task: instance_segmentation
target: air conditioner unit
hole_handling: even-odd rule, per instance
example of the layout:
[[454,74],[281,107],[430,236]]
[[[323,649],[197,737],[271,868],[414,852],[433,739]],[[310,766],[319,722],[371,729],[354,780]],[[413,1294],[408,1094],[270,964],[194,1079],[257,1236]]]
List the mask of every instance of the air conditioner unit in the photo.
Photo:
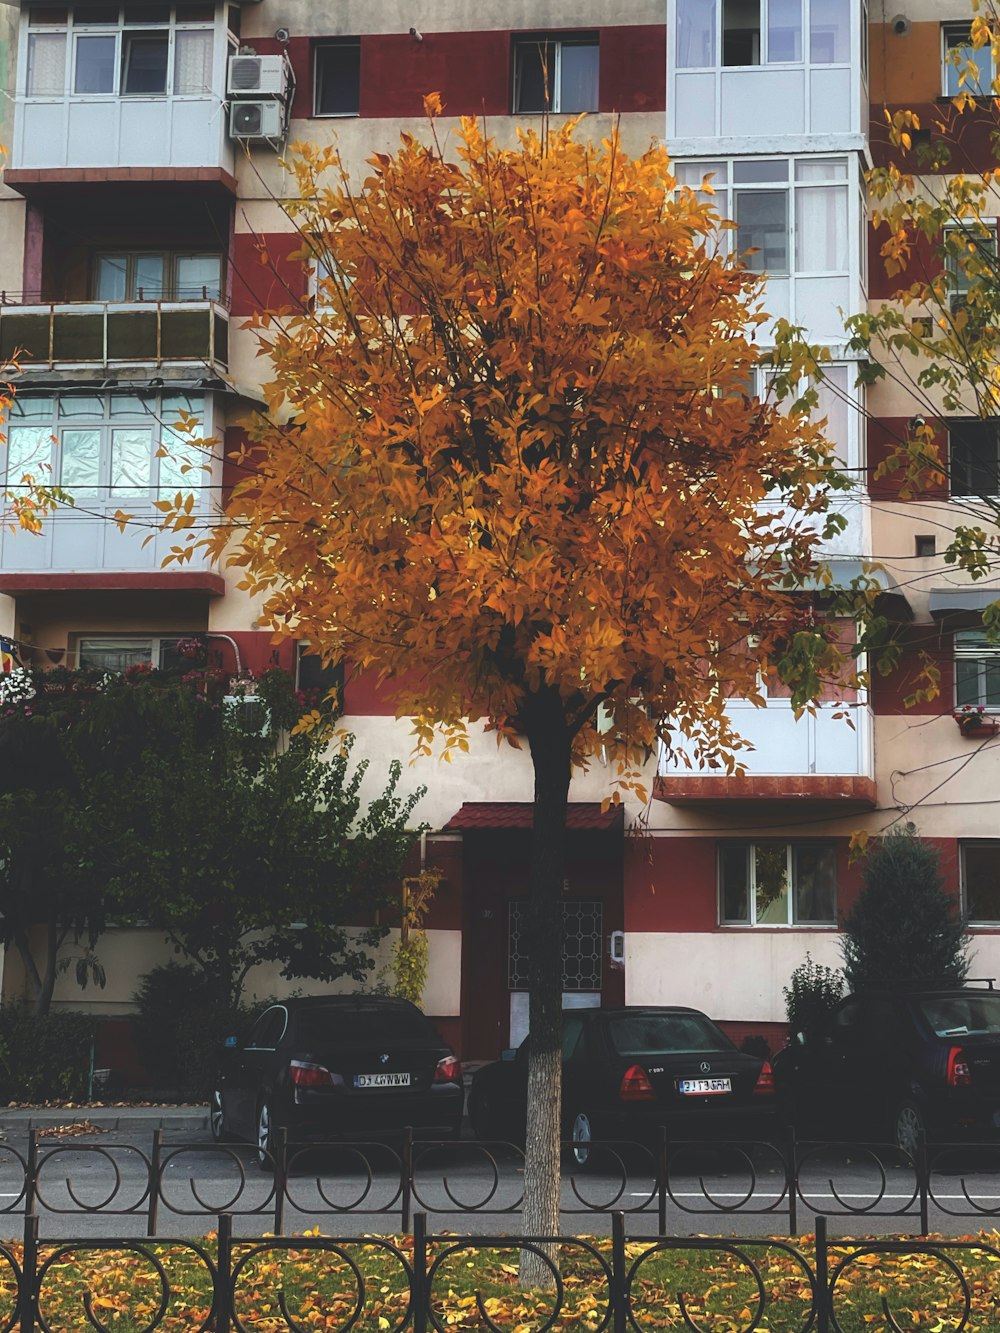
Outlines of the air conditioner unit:
[[284,96],[288,90],[289,78],[288,62],[284,55],[236,55],[229,57],[227,92],[229,96],[257,96],[261,95]]
[[243,141],[270,141],[282,139],[285,128],[284,107],[276,99],[252,101],[235,101],[230,106],[230,117],[229,128],[231,138]]

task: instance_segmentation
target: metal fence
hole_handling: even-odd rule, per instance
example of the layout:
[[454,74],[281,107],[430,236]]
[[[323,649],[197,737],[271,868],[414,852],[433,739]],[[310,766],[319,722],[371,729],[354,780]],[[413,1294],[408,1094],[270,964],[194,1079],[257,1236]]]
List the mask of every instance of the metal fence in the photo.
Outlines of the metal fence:
[[[290,1147],[281,1133],[261,1173],[255,1149],[203,1143],[167,1143],[158,1130],[147,1153],[133,1144],[42,1140],[32,1131],[24,1154],[5,1144],[0,1159],[0,1214],[129,1216],[144,1221],[147,1236],[159,1235],[161,1216],[258,1218],[280,1236],[289,1213],[323,1219],[355,1214],[385,1221],[387,1229],[408,1233],[415,1210],[440,1217],[517,1215],[522,1207],[523,1154],[517,1144],[418,1140],[408,1131],[397,1144],[352,1142]],[[620,1211],[631,1219],[646,1217],[661,1237],[668,1233],[671,1208],[690,1218],[759,1217],[769,1231],[798,1235],[801,1214],[823,1214],[831,1218],[895,1220],[910,1234],[927,1235],[931,1207],[948,1216],[993,1224],[1000,1216],[1000,1144],[920,1146],[913,1158],[890,1144],[787,1141],[781,1144],[680,1142],[664,1136],[652,1147],[621,1143],[589,1144],[585,1167],[574,1157],[580,1146],[566,1143],[562,1213],[582,1216]]]
[[[542,1333],[554,1328],[603,1333],[644,1333],[653,1327],[750,1333],[765,1327],[791,1333],[848,1333],[934,1326],[952,1333],[996,1327],[996,1286],[982,1276],[1000,1261],[1000,1251],[986,1241],[830,1241],[823,1216],[815,1219],[815,1243],[808,1251],[774,1239],[629,1238],[622,1211],[611,1214],[611,1239],[602,1245],[576,1236],[486,1236],[429,1233],[423,1212],[414,1214],[412,1244],[396,1244],[380,1238],[274,1237],[234,1238],[231,1215],[220,1215],[215,1243],[106,1238],[39,1242],[37,1217],[26,1217],[23,1253],[0,1245],[0,1333],[34,1333],[67,1326],[107,1333],[125,1316],[127,1327],[149,1333],[160,1328],[246,1333],[257,1327],[298,1331],[317,1326],[336,1333],[375,1328],[387,1333],[451,1333],[456,1325],[499,1333],[515,1327]],[[483,1295],[492,1273],[516,1274],[520,1255],[535,1254],[542,1268],[541,1299],[525,1320],[524,1294],[508,1276],[506,1300]],[[268,1284],[266,1310],[248,1310],[248,1284],[264,1273]],[[132,1287],[123,1295],[112,1279],[124,1257],[131,1263]],[[195,1287],[202,1307],[177,1302]],[[142,1287],[146,1298],[133,1315],[129,1300]],[[175,1264],[184,1265],[183,1293]],[[723,1308],[707,1305],[713,1293]]]

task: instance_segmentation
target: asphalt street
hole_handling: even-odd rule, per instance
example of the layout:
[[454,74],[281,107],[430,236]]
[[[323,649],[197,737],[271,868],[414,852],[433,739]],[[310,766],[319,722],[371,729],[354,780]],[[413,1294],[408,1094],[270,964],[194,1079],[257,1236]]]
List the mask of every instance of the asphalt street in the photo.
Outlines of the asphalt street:
[[[99,1134],[41,1137],[36,1209],[42,1238],[133,1237],[146,1235],[148,1163],[153,1142],[149,1124],[124,1122]],[[206,1129],[192,1122],[163,1130],[163,1184],[156,1222],[157,1235],[194,1237],[214,1228],[219,1211],[232,1212],[237,1235],[257,1235],[275,1230],[272,1177],[259,1169],[248,1145],[217,1149]],[[761,1147],[749,1159],[721,1159],[711,1150],[680,1154],[671,1164],[667,1219],[668,1234],[789,1235],[790,1225],[783,1169],[775,1151]],[[372,1147],[367,1162],[349,1147],[297,1156],[291,1166],[282,1230],[291,1234],[317,1226],[326,1235],[392,1234],[402,1229],[398,1159],[390,1145]],[[796,1222],[800,1233],[812,1231],[816,1213],[827,1214],[832,1236],[916,1234],[921,1226],[914,1170],[900,1165],[879,1166],[862,1148],[817,1151],[801,1168]],[[416,1144],[413,1209],[427,1212],[429,1230],[488,1235],[517,1234],[522,1168],[517,1154],[509,1151],[492,1159],[474,1142],[438,1147]],[[621,1169],[568,1170],[563,1186],[565,1234],[604,1234],[610,1230],[608,1209],[623,1209],[630,1235],[657,1234],[657,1198],[651,1171],[636,1159],[623,1180]],[[961,1150],[931,1175],[930,1230],[947,1236],[994,1229],[1000,1218],[1000,1150]],[[23,1235],[23,1158],[27,1148],[27,1125],[7,1125],[0,1155],[0,1237],[13,1240]]]

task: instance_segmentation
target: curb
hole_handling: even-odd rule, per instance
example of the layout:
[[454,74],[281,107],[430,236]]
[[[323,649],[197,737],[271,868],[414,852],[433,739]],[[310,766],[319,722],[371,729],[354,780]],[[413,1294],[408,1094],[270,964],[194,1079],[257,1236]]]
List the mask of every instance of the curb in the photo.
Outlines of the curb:
[[203,1130],[209,1127],[208,1107],[177,1108],[165,1107],[107,1108],[95,1107],[47,1108],[0,1108],[0,1131],[26,1133],[33,1129],[41,1129],[59,1125],[71,1125],[88,1123],[101,1130],[144,1129],[185,1130]]

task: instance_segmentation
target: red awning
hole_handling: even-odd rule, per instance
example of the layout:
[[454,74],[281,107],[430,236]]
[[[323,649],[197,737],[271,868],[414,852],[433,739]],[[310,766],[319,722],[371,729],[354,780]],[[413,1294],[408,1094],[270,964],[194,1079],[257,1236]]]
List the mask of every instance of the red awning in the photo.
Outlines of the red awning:
[[[466,802],[445,826],[446,832],[473,829],[486,830],[511,829],[530,830],[532,826],[533,802]],[[599,802],[577,802],[568,805],[566,826],[569,831],[592,830],[609,830],[623,826],[623,807],[611,805],[605,812]]]

